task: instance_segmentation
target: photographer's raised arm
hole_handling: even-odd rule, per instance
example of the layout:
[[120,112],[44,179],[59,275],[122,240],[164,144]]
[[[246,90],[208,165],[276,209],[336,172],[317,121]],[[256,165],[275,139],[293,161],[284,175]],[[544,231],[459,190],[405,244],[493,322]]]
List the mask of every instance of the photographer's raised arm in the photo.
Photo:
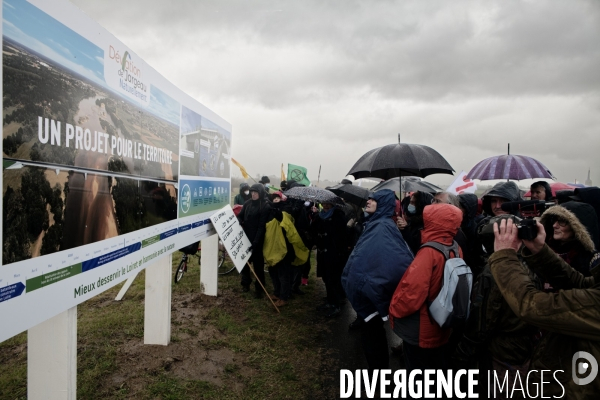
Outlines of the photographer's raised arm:
[[[503,221],[499,227],[495,225],[494,230],[496,237],[497,251],[489,257],[489,262],[493,276],[504,298],[515,314],[525,321],[541,328],[575,337],[597,340],[600,336],[600,287],[593,288],[561,290],[557,293],[546,293],[537,289],[529,276],[527,268],[518,259],[515,247],[518,241],[516,230],[511,221],[507,224]],[[536,253],[541,261],[551,256],[546,251],[552,251],[546,246]],[[562,263],[555,264],[556,259],[548,266],[555,267],[559,264],[562,269]],[[529,243],[538,242],[537,238]]]
[[561,290],[557,293],[546,293],[537,289],[528,274],[527,269],[519,260],[514,250],[506,249],[495,252],[490,256],[489,261],[493,276],[504,298],[515,314],[525,321],[541,328],[575,337],[596,340],[600,339],[600,290],[596,288]]

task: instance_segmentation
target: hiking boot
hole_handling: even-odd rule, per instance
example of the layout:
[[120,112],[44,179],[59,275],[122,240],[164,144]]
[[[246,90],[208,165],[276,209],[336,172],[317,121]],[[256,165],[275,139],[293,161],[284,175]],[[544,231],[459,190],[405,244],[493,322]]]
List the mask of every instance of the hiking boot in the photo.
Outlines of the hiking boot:
[[273,304],[276,304],[274,305],[278,307],[282,307],[286,305],[287,305],[287,301],[286,301],[279,299]]
[[273,294],[273,295],[270,296],[271,299],[275,301],[279,300],[281,299],[277,296]]

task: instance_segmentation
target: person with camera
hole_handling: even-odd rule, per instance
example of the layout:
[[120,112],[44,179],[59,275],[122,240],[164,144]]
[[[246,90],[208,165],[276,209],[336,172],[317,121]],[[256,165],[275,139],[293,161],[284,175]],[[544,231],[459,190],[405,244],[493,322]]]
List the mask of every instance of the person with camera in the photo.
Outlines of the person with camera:
[[[485,396],[493,381],[488,382],[488,371],[502,377],[508,374],[508,384],[511,388],[517,379],[517,373],[525,376],[529,368],[530,357],[535,347],[539,329],[518,317],[508,304],[502,295],[491,272],[488,260],[474,283],[471,296],[472,302],[469,316],[462,337],[457,345],[453,359],[455,368],[480,369],[480,377],[479,392],[481,396]],[[493,227],[495,223],[508,220],[521,222],[520,218],[510,214],[504,214],[488,218],[487,224],[483,224],[478,227],[478,237],[489,258],[494,255],[494,236]],[[532,272],[532,282],[536,282]]]
[[483,212],[487,218],[482,221],[484,225],[491,217],[509,214],[509,212],[502,209],[502,204],[515,201],[522,200],[520,191],[515,182],[509,181],[507,182],[499,182],[486,192],[482,197]]
[[[510,219],[493,224],[495,252],[489,258],[491,270],[498,287],[509,306],[519,318],[542,329],[544,333],[531,358],[528,392],[533,398],[540,389],[539,385],[543,385],[543,395],[548,398],[585,399],[596,399],[600,390],[600,381],[597,377],[600,357],[600,256],[596,255],[589,265],[591,277],[585,277],[567,264],[545,243],[546,233],[543,225],[537,222],[537,236],[532,240],[519,239],[516,226]],[[548,278],[557,292],[547,293],[538,289],[530,277],[532,271]],[[518,257],[518,252],[523,243],[525,247],[521,253],[525,266]],[[578,357],[584,357],[587,363],[581,363]]]

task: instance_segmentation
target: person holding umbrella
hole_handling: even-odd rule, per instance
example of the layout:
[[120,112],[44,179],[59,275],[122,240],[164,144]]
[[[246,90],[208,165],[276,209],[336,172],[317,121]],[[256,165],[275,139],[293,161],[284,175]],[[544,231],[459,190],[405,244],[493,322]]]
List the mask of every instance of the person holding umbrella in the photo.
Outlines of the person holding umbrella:
[[421,231],[423,228],[423,211],[426,206],[433,203],[434,198],[430,193],[418,191],[412,194],[406,211],[407,219],[400,217],[397,220],[397,225],[401,232],[404,239],[413,253],[416,254],[421,245]]
[[325,285],[327,296],[326,303],[318,308],[324,312],[326,317],[333,317],[340,314],[340,305],[344,295],[341,283],[341,277],[348,255],[347,251],[346,224],[344,213],[332,203],[326,201],[321,203],[322,207],[320,212],[316,206],[312,206],[312,210],[316,215],[312,220],[310,228],[310,234],[314,238],[317,249],[317,277],[321,277]]

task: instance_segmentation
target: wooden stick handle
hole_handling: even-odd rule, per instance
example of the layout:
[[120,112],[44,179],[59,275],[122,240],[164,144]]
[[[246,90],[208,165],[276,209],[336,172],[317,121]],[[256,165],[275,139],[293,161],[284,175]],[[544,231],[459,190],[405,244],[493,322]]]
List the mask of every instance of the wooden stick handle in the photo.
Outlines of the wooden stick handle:
[[277,311],[279,314],[280,312],[280,311],[273,301],[266,289],[258,278],[256,274],[252,265],[248,261],[247,264],[257,281],[260,285],[264,291],[266,295]]

